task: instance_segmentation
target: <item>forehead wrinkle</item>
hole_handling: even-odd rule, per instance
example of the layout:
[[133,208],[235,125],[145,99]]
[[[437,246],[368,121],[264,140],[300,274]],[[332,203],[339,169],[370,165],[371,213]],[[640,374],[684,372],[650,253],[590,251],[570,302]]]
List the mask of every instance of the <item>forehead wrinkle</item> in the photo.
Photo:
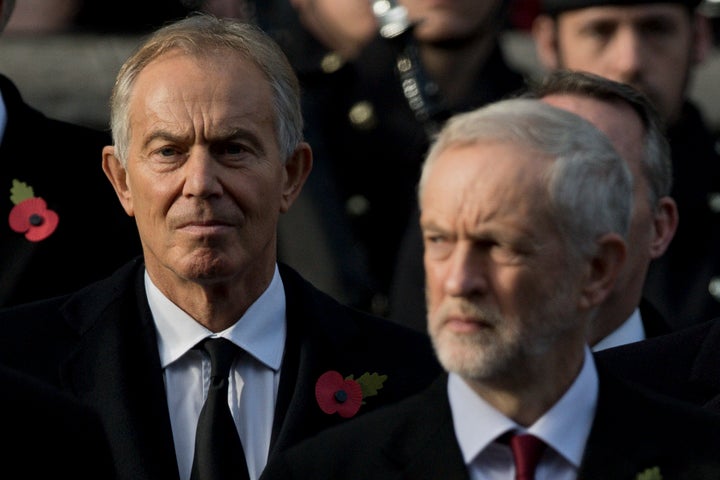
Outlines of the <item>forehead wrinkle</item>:
[[[540,214],[539,205],[545,203],[538,201],[546,196],[542,185],[536,180],[539,169],[531,169],[525,168],[533,163],[501,155],[501,158],[479,160],[487,165],[478,164],[472,172],[465,171],[461,165],[444,165],[447,174],[456,176],[460,181],[454,182],[439,178],[434,195],[448,195],[449,202],[444,202],[447,207],[453,210],[447,217],[453,218],[452,223],[454,228],[467,232],[478,232],[487,228],[495,229],[504,226],[530,234],[524,226],[529,218],[535,218]],[[509,164],[502,168],[502,174],[495,167],[498,162],[515,162],[516,165]],[[523,155],[536,155],[532,152],[525,149],[518,151]],[[431,209],[434,202],[430,199],[426,199],[425,204]]]
[[[176,142],[186,142],[195,141],[199,143],[228,141],[234,139],[245,139],[257,147],[261,145],[259,138],[259,131],[263,121],[258,121],[258,117],[265,117],[265,121],[272,121],[266,113],[262,115],[245,112],[237,115],[227,116],[212,111],[212,109],[198,108],[193,112],[188,109],[180,109],[168,107],[146,114],[146,119],[152,119],[146,139],[145,144],[149,143],[156,139],[163,139]],[[182,118],[186,114],[193,119],[188,122]]]
[[[244,76],[254,77],[263,75],[259,68],[244,58],[235,58],[227,68],[231,68],[235,76],[215,62],[177,51],[167,54],[151,62],[140,74],[133,90],[137,91],[143,84],[150,85],[150,89],[143,88],[142,104],[136,106],[139,113],[147,119],[154,118],[156,123],[162,123],[162,129],[174,134],[203,136],[207,137],[213,135],[228,136],[229,132],[220,130],[230,125],[229,129],[244,129],[248,132],[259,131],[260,127],[268,122],[274,125],[274,118],[272,110],[272,92],[266,82],[243,81]],[[162,63],[174,61],[187,66],[183,74],[185,78],[176,82],[158,82],[150,83],[154,77],[166,74],[159,69]],[[210,68],[220,72],[217,82],[204,81]],[[173,126],[187,128],[188,132],[174,131]],[[193,83],[193,88],[183,88],[189,83]]]
[[533,193],[521,193],[521,191],[499,184],[495,187],[488,189],[479,196],[474,193],[473,188],[465,189],[463,193],[458,194],[458,204],[457,226],[469,234],[482,235],[493,232],[497,233],[510,230],[525,235],[529,235],[531,230],[526,227],[532,222],[528,219],[537,219],[541,213],[537,208],[539,198]]

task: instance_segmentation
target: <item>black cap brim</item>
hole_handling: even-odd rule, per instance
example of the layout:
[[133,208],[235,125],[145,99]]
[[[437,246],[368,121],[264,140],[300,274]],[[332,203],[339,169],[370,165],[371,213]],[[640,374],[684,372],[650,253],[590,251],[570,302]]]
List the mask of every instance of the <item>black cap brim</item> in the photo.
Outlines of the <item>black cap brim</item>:
[[540,0],[540,12],[553,15],[565,11],[600,6],[628,6],[650,4],[654,4],[669,3],[682,5],[691,10],[697,8],[702,0]]

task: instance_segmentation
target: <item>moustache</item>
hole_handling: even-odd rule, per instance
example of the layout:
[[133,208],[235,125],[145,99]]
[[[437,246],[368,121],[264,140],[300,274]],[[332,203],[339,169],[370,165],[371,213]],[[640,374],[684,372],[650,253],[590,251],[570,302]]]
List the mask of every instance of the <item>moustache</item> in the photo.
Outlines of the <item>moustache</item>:
[[485,307],[464,299],[461,299],[443,303],[435,313],[436,317],[444,322],[453,317],[460,317],[467,321],[471,321],[492,326],[501,322],[501,316],[496,310]]

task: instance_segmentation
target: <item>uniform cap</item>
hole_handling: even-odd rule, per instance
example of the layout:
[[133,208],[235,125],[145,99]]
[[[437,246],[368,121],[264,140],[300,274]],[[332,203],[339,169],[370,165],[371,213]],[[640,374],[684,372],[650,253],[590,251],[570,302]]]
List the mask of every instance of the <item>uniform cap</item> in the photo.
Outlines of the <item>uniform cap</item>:
[[692,10],[698,7],[702,0],[539,0],[541,13],[552,14],[556,14],[565,11],[598,6],[628,6],[648,4],[669,3],[683,5]]

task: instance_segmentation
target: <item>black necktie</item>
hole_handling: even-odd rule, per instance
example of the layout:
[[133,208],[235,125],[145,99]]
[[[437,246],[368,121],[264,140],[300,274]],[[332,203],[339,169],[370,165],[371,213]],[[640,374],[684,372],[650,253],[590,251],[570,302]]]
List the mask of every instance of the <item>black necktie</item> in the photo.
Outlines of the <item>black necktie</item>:
[[250,480],[242,445],[228,405],[228,379],[230,368],[239,350],[232,342],[223,338],[205,339],[197,347],[207,352],[211,360],[211,379],[206,400],[199,417],[196,434],[194,457],[191,474],[191,480]]

